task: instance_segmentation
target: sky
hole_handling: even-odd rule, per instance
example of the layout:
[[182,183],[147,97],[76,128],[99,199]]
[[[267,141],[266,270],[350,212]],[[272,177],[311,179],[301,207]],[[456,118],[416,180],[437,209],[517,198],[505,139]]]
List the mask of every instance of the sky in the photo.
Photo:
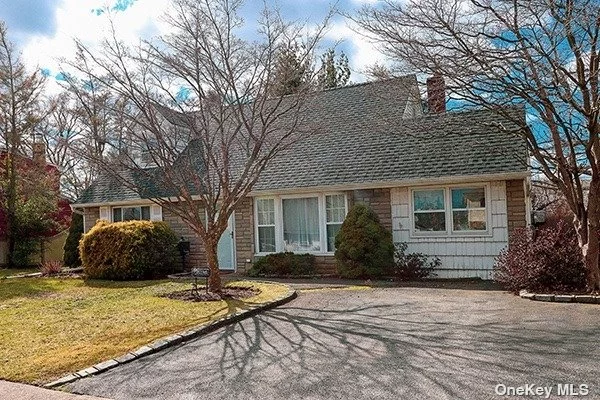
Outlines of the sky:
[[[49,77],[50,84],[58,87],[55,80],[60,80],[60,58],[72,58],[74,54],[73,38],[78,38],[89,46],[95,46],[108,32],[108,14],[112,14],[119,37],[127,43],[136,44],[142,38],[151,38],[167,31],[167,26],[161,18],[168,9],[169,0],[0,0],[0,17],[7,25],[10,39],[21,53],[23,62],[31,69],[38,68]],[[331,22],[323,43],[324,48],[337,44],[337,49],[346,53],[350,61],[352,71],[351,82],[361,82],[366,78],[361,73],[367,66],[377,62],[384,63],[384,58],[372,45],[350,28],[350,23],[340,15],[336,15]],[[321,22],[333,3],[329,0],[278,0],[277,4],[286,18],[315,24]],[[250,29],[256,20],[263,2],[258,0],[247,0],[242,14]],[[350,12],[366,3],[374,3],[378,0],[338,0],[335,5],[337,9],[343,12]]]

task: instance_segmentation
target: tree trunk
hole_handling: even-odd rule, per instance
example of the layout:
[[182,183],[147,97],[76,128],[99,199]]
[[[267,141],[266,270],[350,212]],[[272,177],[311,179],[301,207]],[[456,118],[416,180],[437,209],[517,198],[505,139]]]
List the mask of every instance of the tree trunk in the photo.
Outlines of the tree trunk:
[[210,276],[208,282],[208,291],[215,293],[220,293],[222,288],[222,284],[220,274],[218,262],[218,241],[213,240],[209,240],[205,245],[205,249],[207,258],[208,265],[210,270]]
[[588,197],[588,202],[587,225],[580,227],[587,230],[587,241],[583,243],[580,241],[585,264],[588,273],[587,280],[588,289],[593,292],[600,291],[600,267],[599,265],[600,259],[600,183],[592,176]]

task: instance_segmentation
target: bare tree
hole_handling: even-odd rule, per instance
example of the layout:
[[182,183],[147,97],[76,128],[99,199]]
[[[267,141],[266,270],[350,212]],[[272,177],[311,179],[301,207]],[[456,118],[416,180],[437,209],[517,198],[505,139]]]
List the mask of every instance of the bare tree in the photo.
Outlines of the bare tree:
[[[292,39],[302,41],[303,58],[310,59],[325,26],[301,38],[302,27],[285,23],[275,11],[265,8],[260,21],[256,41],[244,40],[241,36],[243,22],[239,14],[242,0],[174,0],[166,20],[174,32],[151,43],[147,42],[136,48],[129,48],[113,37],[105,42],[101,52],[96,52],[79,43],[80,60],[70,65],[77,73],[91,76],[122,101],[106,104],[132,126],[126,132],[128,151],[116,159],[118,166],[102,169],[106,174],[178,216],[188,225],[204,245],[210,270],[209,289],[218,293],[221,289],[217,253],[217,245],[232,213],[241,201],[252,189],[264,169],[278,154],[315,130],[307,122],[308,116],[303,112],[311,98],[307,89],[314,86],[314,77],[305,80],[305,90],[302,86],[289,95],[273,95],[277,57]],[[181,88],[186,88],[187,98],[176,96]]]
[[[574,215],[574,220],[588,273],[589,290],[600,290],[599,254],[600,250],[600,145],[599,132],[598,39],[600,32],[600,4],[594,0],[413,0],[405,2],[387,0],[380,6],[368,6],[361,9],[353,18],[364,33],[378,44],[384,52],[398,62],[397,67],[424,74],[440,74],[447,78],[449,93],[466,107],[475,106],[491,109],[506,118],[510,118],[509,106],[519,104],[527,109],[528,121],[514,120],[522,127],[517,133],[525,139],[532,156],[532,167],[560,190]],[[589,183],[589,197],[584,188]]]

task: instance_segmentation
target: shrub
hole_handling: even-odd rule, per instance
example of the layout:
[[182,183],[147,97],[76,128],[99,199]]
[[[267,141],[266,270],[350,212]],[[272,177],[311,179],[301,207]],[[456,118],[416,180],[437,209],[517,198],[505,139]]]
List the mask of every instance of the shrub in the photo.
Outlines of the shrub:
[[495,269],[495,280],[501,284],[504,288],[515,293],[523,289],[530,291],[568,291],[584,289],[586,273],[581,251],[579,247],[575,230],[572,225],[559,220],[555,225],[541,229],[520,228],[515,230],[511,236],[508,249],[503,250],[497,259]]
[[39,254],[40,250],[40,243],[39,239],[29,238],[21,238],[15,242],[15,250],[12,256],[13,262],[15,267],[19,267],[24,268],[34,266],[37,264],[31,261],[31,257]]
[[56,260],[50,260],[48,261],[44,261],[44,262],[40,264],[40,272],[45,276],[57,274],[61,272],[63,267],[63,262]]
[[66,267],[72,268],[81,267],[81,262],[78,246],[84,230],[83,221],[83,215],[74,213],[73,212],[68,235],[64,247],[64,255],[63,260]]
[[310,254],[297,254],[290,252],[284,252],[280,253],[270,254],[257,260],[252,267],[247,273],[251,276],[272,275],[292,275],[296,276],[303,275],[313,275],[315,272],[315,257]]
[[149,279],[163,276],[172,271],[176,263],[176,246],[178,239],[174,232],[164,222],[136,221],[121,222],[109,224],[105,221],[99,221],[82,239],[79,246],[82,263],[86,277],[94,279],[123,280]]
[[395,263],[393,273],[394,278],[401,281],[420,280],[435,275],[433,271],[441,266],[441,261],[438,257],[434,257],[430,262],[427,255],[420,253],[406,253],[408,245],[405,243],[400,243],[396,245],[395,252]]
[[335,255],[337,262],[338,273],[344,278],[375,278],[391,274],[394,261],[394,247],[391,234],[380,222],[378,217],[371,208],[362,203],[358,203],[352,207],[345,219],[340,230],[337,235],[335,241],[336,250]]

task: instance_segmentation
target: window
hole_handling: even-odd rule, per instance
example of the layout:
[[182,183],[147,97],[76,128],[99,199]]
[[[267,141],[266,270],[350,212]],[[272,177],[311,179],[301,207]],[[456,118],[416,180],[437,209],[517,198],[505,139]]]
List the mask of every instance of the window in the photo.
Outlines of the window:
[[275,229],[275,210],[274,199],[259,199],[256,201],[257,213],[258,241],[258,252],[276,252]]
[[482,186],[475,187],[452,187],[417,190],[412,191],[413,201],[413,232],[418,235],[437,234],[447,234],[450,226],[450,232],[457,234],[484,232],[488,229],[486,203],[486,188]]
[[485,197],[485,188],[460,188],[451,190],[452,206],[452,223],[453,231],[485,231],[487,228],[486,220]]
[[339,193],[315,194],[301,196],[275,196],[255,199],[255,232],[256,240],[255,247],[257,253],[267,253],[287,251],[301,253],[331,253],[335,251],[335,237],[339,231],[347,213],[345,194]]
[[446,232],[445,201],[444,189],[436,189],[434,190],[417,190],[413,192],[414,216],[414,228],[415,232]]
[[345,218],[346,212],[345,195],[328,195],[326,198],[326,217],[327,251],[330,252],[335,252],[335,238],[340,229]]
[[117,222],[133,220],[150,220],[150,206],[139,206],[137,207],[113,207],[113,222]]
[[319,219],[318,197],[312,197],[308,198],[282,199],[283,223],[283,236],[285,251],[303,252],[304,251],[321,251]]

